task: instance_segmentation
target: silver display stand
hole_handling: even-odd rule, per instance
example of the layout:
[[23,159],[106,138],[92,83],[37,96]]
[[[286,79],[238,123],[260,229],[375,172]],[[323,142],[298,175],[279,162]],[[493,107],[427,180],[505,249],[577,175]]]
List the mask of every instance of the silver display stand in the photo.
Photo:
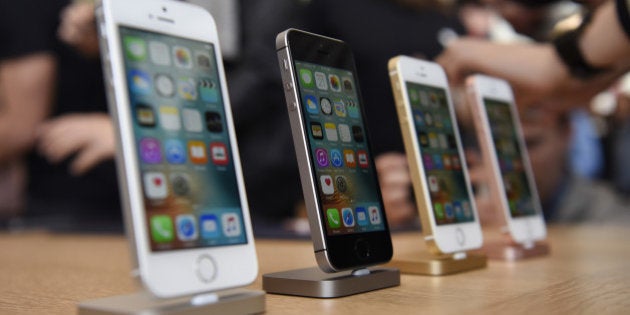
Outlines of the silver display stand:
[[209,314],[257,314],[265,312],[265,292],[258,290],[236,289],[171,299],[162,299],[156,298],[149,293],[145,291],[124,295],[114,296],[80,302],[78,306],[78,315],[116,315],[131,314],[138,315],[169,314],[186,315]]
[[263,275],[263,289],[268,293],[309,297],[324,298],[335,298],[391,287],[400,285],[400,271],[395,268],[388,268],[378,267],[333,273],[326,273],[322,271],[317,267],[299,269],[267,274]]
[[550,246],[545,242],[536,242],[529,244],[519,244],[496,241],[497,242],[489,242],[483,246],[481,251],[487,255],[491,259],[509,261],[515,261],[549,255],[550,251]]

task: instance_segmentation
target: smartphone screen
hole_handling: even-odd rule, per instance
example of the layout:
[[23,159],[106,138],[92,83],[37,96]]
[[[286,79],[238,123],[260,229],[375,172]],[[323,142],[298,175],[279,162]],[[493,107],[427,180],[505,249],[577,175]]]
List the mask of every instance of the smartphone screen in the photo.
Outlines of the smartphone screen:
[[375,173],[367,142],[365,127],[356,86],[356,79],[350,70],[294,60],[298,79],[299,91],[306,130],[319,196],[319,200],[324,219],[328,236],[379,231],[385,231],[385,226]]
[[523,153],[520,148],[517,131],[511,110],[511,104],[503,101],[484,98],[483,100],[490,127],[496,155],[500,170],[511,215],[513,218],[534,215],[538,214],[534,205],[532,192],[529,185],[527,174],[524,168]]
[[220,78],[216,62],[215,49],[213,44],[126,27],[119,27],[129,98],[134,137],[137,153],[151,250],[155,252],[161,251],[247,243],[243,215],[225,112]]
[[420,150],[424,172],[436,225],[441,225],[471,222],[475,220],[463,170],[461,157],[458,148],[454,124],[449,108],[445,89],[406,81],[406,87]]

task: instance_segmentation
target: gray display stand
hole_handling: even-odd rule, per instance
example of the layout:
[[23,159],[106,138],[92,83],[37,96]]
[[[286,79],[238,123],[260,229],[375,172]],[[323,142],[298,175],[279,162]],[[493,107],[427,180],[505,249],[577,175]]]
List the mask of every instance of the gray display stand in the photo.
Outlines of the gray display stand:
[[99,315],[130,314],[138,315],[169,314],[186,315],[209,314],[257,314],[265,312],[265,292],[257,290],[235,289],[231,290],[170,299],[159,299],[144,291],[130,294],[108,297],[80,302],[78,306],[78,315]]
[[400,285],[400,270],[393,268],[388,268],[378,267],[333,273],[326,273],[316,267],[267,274],[263,275],[263,289],[268,293],[309,297],[324,298],[336,298]]

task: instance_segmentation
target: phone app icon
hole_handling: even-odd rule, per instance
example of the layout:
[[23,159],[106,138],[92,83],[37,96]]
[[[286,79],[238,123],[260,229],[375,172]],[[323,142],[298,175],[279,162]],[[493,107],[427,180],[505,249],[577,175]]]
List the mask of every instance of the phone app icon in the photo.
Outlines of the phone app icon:
[[143,61],[146,57],[146,48],[145,41],[139,37],[129,36],[125,36],[123,40],[125,49],[125,53],[127,58],[132,61]]
[[197,223],[196,219],[193,215],[188,214],[184,215],[179,215],[176,217],[177,235],[179,240],[184,241],[189,241],[196,240],[198,237]]
[[447,137],[445,134],[441,133],[439,133],[438,136],[439,147],[442,149],[447,149],[449,148],[448,143]]
[[367,154],[367,152],[363,150],[358,150],[357,153],[358,163],[360,168],[368,168],[369,164]]
[[323,139],[323,131],[321,123],[317,122],[312,122],[310,123],[311,127],[311,133],[314,139],[321,140]]
[[357,222],[359,226],[367,226],[369,223],[370,222],[368,216],[367,210],[363,207],[357,207],[356,210],[356,216]]
[[173,48],[173,52],[174,62],[177,67],[187,69],[191,69],[192,67],[192,59],[190,50],[188,48],[181,46],[174,46]]
[[458,221],[463,219],[464,217],[464,213],[463,208],[461,202],[457,201],[456,200],[453,204],[453,205],[455,216]]
[[328,77],[330,85],[330,88],[332,91],[339,92],[341,91],[341,85],[340,80],[338,76],[333,74],[329,74]]
[[232,237],[241,236],[241,226],[239,218],[235,213],[227,213],[222,215],[222,221],[223,233],[225,236]]
[[442,156],[442,162],[445,170],[451,170],[453,169],[451,157],[450,155],[445,154],[443,155]]
[[440,220],[444,219],[444,210],[442,204],[438,203],[434,203],[434,212],[437,219]]
[[337,116],[343,118],[347,116],[346,109],[345,105],[342,99],[335,99],[334,102],[334,109]]
[[131,69],[128,74],[128,80],[130,84],[130,89],[133,94],[142,95],[147,95],[151,94],[151,79],[147,72],[137,69]]
[[428,95],[426,91],[421,91],[419,92],[420,100],[420,104],[424,106],[429,106],[429,102]]
[[205,113],[206,125],[208,131],[216,133],[219,133],[223,131],[223,125],[222,121],[221,116],[218,112],[212,112],[210,111]]
[[178,93],[180,97],[181,98],[185,100],[193,101],[197,99],[197,93],[195,81],[193,78],[187,77],[180,77],[178,80],[177,84],[178,88]]
[[418,91],[414,89],[410,89],[412,90],[409,90],[409,94],[410,100],[412,104],[416,104],[418,101]]
[[349,117],[354,118],[359,118],[359,109],[357,103],[353,100],[351,99],[347,99],[345,103],[346,103],[346,107]]
[[354,151],[350,149],[345,149],[347,150],[343,150],[343,152],[345,163],[348,168],[356,168],[357,164]]
[[149,164],[157,164],[162,162],[162,156],[161,152],[160,143],[156,138],[147,137],[140,140],[140,156],[142,161]]
[[430,192],[435,193],[439,192],[439,183],[437,177],[433,175],[429,175],[428,178],[429,188]]
[[163,97],[167,97],[169,98],[174,96],[176,91],[175,84],[173,80],[168,74],[156,74],[154,78],[155,86],[158,95]]
[[418,137],[420,144],[422,148],[426,148],[429,147],[429,139],[427,133],[422,131],[418,133]]
[[338,127],[339,136],[340,136],[342,142],[351,142],[352,136],[351,137],[350,127],[346,124],[339,124]]
[[445,217],[448,219],[453,219],[455,216],[453,206],[451,203],[444,203],[443,208],[444,206],[444,208]]
[[315,152],[316,159],[319,166],[322,167],[327,167],[329,164],[328,156],[328,152],[323,148],[317,148]]
[[199,93],[203,101],[211,103],[216,103],[219,99],[219,93],[217,85],[214,80],[205,78],[199,80]]
[[315,82],[318,89],[323,90],[328,90],[328,86],[326,78],[326,75],[322,72],[315,72],[314,74],[315,78]]
[[337,190],[342,193],[344,193],[348,190],[348,186],[347,181],[345,177],[340,175],[341,176],[336,176],[335,179]]
[[436,133],[431,132],[431,133],[428,134],[429,140],[429,146],[434,149],[439,148],[439,141]]
[[413,115],[414,121],[417,127],[421,128],[425,126],[424,117],[424,115],[422,111],[414,109],[413,111]]
[[333,123],[325,123],[324,126],[326,134],[327,140],[330,141],[338,141],[338,135],[336,127],[337,126]]
[[423,154],[423,160],[424,168],[427,170],[431,170],[434,168],[432,156],[429,154]]
[[332,105],[331,100],[325,97],[321,97],[320,100],[320,105],[322,113],[326,115],[332,115],[333,110],[332,107]]
[[305,101],[307,112],[312,113],[310,114],[315,114],[319,113],[319,107],[317,98],[313,95],[307,94],[305,96]]
[[155,127],[156,123],[156,119],[154,111],[152,106],[140,103],[136,105],[135,113],[136,111],[136,118],[137,122],[140,126],[147,127]]
[[443,128],[443,117],[439,113],[435,113],[433,117],[435,127],[438,128]]
[[326,195],[330,195],[334,194],[334,187],[332,177],[329,175],[323,175],[321,176],[320,177],[320,181],[322,189],[322,192]]
[[340,228],[341,226],[341,221],[339,215],[338,209],[334,208],[328,208],[326,212],[327,220],[330,227],[331,228]]
[[211,61],[209,53],[202,51],[197,50],[196,52],[195,50],[195,55],[197,64],[200,68],[209,69],[211,68]]
[[379,208],[375,206],[370,206],[368,209],[370,222],[372,225],[376,225],[381,224],[382,221]]
[[186,162],[186,154],[183,142],[177,139],[169,139],[164,142],[164,147],[166,159],[170,164],[182,164]]
[[453,169],[457,170],[461,170],[461,163],[458,155],[453,155],[451,158]]
[[219,223],[216,215],[212,214],[205,214],[200,216],[200,223],[201,237],[204,239],[211,239],[220,237]]
[[343,88],[346,93],[351,93],[353,90],[353,84],[351,78],[347,77],[342,77],[342,82]]
[[355,225],[355,220],[353,212],[351,208],[342,208],[342,212],[343,224],[345,227],[354,227]]
[[165,43],[157,41],[149,41],[149,48],[150,58],[153,63],[157,65],[168,66],[171,64],[170,60],[169,47]]
[[433,160],[434,168],[437,169],[444,169],[444,166],[441,155],[439,154],[434,154],[433,156]]
[[438,107],[439,106],[439,102],[437,94],[434,92],[430,92],[429,95],[429,101],[430,105],[434,107]]
[[206,152],[206,147],[203,141],[190,140],[192,141],[188,141],[188,154],[191,162],[195,164],[208,164],[208,158]]
[[203,125],[200,112],[194,109],[184,108],[182,111],[182,116],[184,128],[186,131],[193,132],[201,132],[203,129]]
[[338,168],[343,166],[343,159],[340,150],[336,149],[332,149],[330,152],[331,155],[330,159],[331,163],[333,166]]
[[212,142],[214,143],[210,143],[210,149],[212,161],[215,165],[224,166],[229,164],[228,151],[227,147],[224,143],[220,142]]
[[179,115],[179,111],[177,107],[171,106],[162,106],[159,108],[160,118],[161,124],[163,129],[173,131],[177,131],[181,129],[181,123]]
[[363,142],[364,140],[364,136],[363,132],[362,127],[354,125],[356,126],[352,126],[352,130],[353,136],[355,142]]
[[426,112],[428,113],[424,113],[424,121],[427,126],[432,126],[433,124],[433,117],[430,113]]
[[473,213],[472,212],[470,203],[467,201],[462,201],[462,206],[464,214],[464,215],[467,219],[471,219],[473,217]]
[[164,174],[160,172],[148,172],[143,175],[145,195],[148,199],[154,200],[158,200],[166,198],[168,194],[166,179]]
[[171,186],[174,193],[179,196],[188,196],[191,191],[190,183],[190,179],[188,175],[184,173],[171,173],[170,178]]
[[299,70],[299,76],[301,84],[303,88],[312,88],[314,87],[313,76],[311,70],[303,68]]
[[154,242],[159,243],[171,242],[174,238],[174,234],[173,223],[171,217],[167,215],[156,215],[151,217],[150,222],[151,237]]

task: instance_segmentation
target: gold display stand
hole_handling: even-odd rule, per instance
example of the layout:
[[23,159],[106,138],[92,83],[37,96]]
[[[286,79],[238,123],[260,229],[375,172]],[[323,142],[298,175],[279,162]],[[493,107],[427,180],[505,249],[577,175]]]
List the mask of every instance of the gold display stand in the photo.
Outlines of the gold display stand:
[[496,260],[515,261],[525,259],[549,255],[550,251],[550,246],[545,242],[536,242],[528,246],[526,245],[496,241],[485,244],[479,252],[479,253],[483,253],[491,259]]
[[454,254],[437,256],[425,251],[423,252],[411,253],[404,255],[396,256],[387,266],[399,268],[402,273],[407,274],[427,275],[436,276],[446,275],[468,271],[487,267],[487,259],[485,255],[477,253],[464,252]]

